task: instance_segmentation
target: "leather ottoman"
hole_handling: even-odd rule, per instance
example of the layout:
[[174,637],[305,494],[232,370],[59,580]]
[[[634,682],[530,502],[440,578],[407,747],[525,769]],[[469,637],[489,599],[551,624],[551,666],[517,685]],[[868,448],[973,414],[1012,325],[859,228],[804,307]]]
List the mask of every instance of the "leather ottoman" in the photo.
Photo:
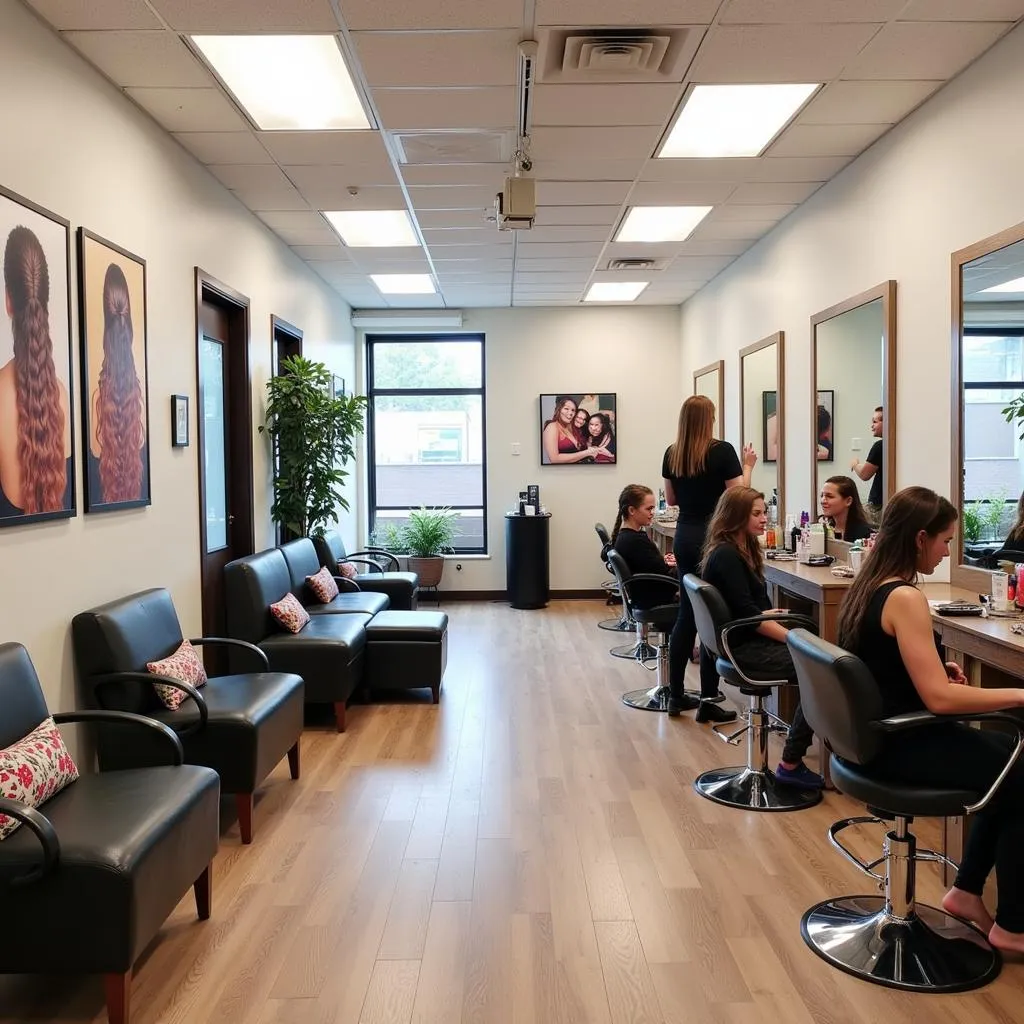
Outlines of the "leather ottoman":
[[447,616],[444,612],[426,611],[387,611],[378,612],[365,626],[366,641],[364,686],[368,689],[399,689],[430,688],[434,703],[438,703],[447,655]]

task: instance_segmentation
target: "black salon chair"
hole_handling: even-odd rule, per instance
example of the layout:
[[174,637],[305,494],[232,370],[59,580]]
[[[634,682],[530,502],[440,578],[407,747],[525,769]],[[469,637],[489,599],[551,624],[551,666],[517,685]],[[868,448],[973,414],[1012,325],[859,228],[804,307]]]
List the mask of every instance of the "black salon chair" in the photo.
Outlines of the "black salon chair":
[[[839,820],[828,830],[831,843],[852,863],[875,880],[884,894],[833,898],[811,907],[801,919],[803,939],[817,955],[845,972],[883,986],[921,992],[957,992],[982,986],[999,974],[1001,959],[979,930],[941,910],[915,903],[916,861],[923,860],[952,864],[942,854],[919,850],[909,827],[915,816],[948,817],[974,813],[987,805],[1024,748],[1024,722],[1005,711],[941,717],[947,721],[1000,721],[1014,726],[1017,742],[1006,766],[986,793],[913,785],[873,772],[870,766],[885,736],[934,724],[940,717],[923,710],[884,719],[880,688],[861,660],[800,628],[789,633],[788,643],[796,669],[804,714],[814,731],[831,750],[831,777],[838,790],[866,804],[872,816]],[[865,864],[836,838],[847,827],[873,823],[888,826],[881,857]]]
[[750,699],[749,707],[743,716],[747,724],[729,733],[717,724],[711,728],[726,742],[738,746],[743,735],[747,736],[747,756],[745,765],[708,770],[694,780],[695,791],[715,802],[748,810],[769,811],[792,811],[814,806],[822,799],[820,791],[802,789],[780,783],[768,765],[768,742],[771,731],[787,732],[789,726],[763,706],[773,689],[788,684],[792,680],[755,677],[744,673],[736,666],[730,647],[730,638],[739,630],[749,630],[763,622],[774,621],[787,626],[813,627],[813,622],[806,617],[788,613],[770,613],[731,621],[727,605],[716,588],[692,574],[687,574],[682,582],[693,608],[698,634],[702,643],[716,658],[716,668],[719,676]]
[[[598,622],[598,627],[605,630],[620,632],[632,632],[635,628],[635,623],[630,617],[619,591],[618,582],[613,578],[603,582],[601,586],[607,595],[606,603],[610,605],[616,603],[620,603],[622,611],[619,617],[603,619]],[[607,560],[607,553],[611,546],[611,539],[606,527],[603,523],[597,522],[594,527],[601,543],[601,560],[606,569],[611,572]]]
[[606,552],[606,562],[614,577],[622,598],[624,612],[634,624],[637,639],[631,644],[625,644],[611,648],[609,652],[613,657],[636,660],[642,662],[654,660],[658,657],[658,651],[647,641],[649,626],[636,620],[636,610],[630,596],[623,587],[623,573],[630,575],[628,568],[620,555],[614,562],[610,556],[619,554],[610,544]]

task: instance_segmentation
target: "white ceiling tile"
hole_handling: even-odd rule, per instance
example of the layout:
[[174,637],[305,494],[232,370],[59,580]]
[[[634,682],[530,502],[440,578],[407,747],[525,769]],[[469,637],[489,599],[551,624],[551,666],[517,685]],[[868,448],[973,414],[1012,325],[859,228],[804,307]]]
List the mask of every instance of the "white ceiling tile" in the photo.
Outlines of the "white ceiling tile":
[[498,129],[514,128],[516,120],[516,93],[513,87],[499,86],[486,88],[419,89],[412,88],[400,89],[375,88],[373,95],[383,128],[393,131],[401,130],[493,128]]
[[169,132],[192,132],[207,131],[225,132],[245,130],[248,125],[234,107],[217,88],[184,89],[143,87],[126,89],[127,95],[153,116]]
[[480,225],[469,228],[423,229],[424,239],[432,251],[437,247],[441,247],[453,245],[484,245],[495,244],[499,233],[496,225],[481,221]]
[[[286,171],[294,184],[313,205],[321,209],[344,210],[393,210],[406,208],[405,200],[394,176],[389,169],[387,175],[374,175],[356,173],[347,168],[325,165],[320,167],[312,166],[288,167]],[[366,184],[376,178],[380,180],[394,182],[391,186]],[[356,195],[349,194],[350,188],[358,189]]]
[[749,247],[749,239],[727,240],[704,240],[691,238],[684,245],[680,254],[694,256],[732,256],[737,257],[745,252]]
[[611,259],[634,258],[669,259],[675,256],[679,250],[681,244],[677,241],[657,243],[614,242],[609,243],[602,254],[602,263],[606,263]]
[[[449,249],[439,255],[432,253],[432,260],[438,273],[443,275],[453,273],[465,274],[494,273],[506,271],[511,272],[513,261],[510,249],[493,250],[478,246],[471,246],[454,253]],[[481,249],[486,249],[485,253],[481,254]]]
[[451,29],[518,29],[522,26],[523,14],[522,0],[446,0],[442,3],[427,3],[422,0],[390,0],[383,4],[376,0],[341,0],[341,12],[347,26],[353,30],[428,30]]
[[383,168],[391,165],[380,131],[329,131],[289,132],[257,132],[257,137],[281,165],[345,164],[375,165]]
[[532,173],[538,180],[570,182],[599,180],[614,181],[631,181],[637,177],[646,163],[649,153],[639,153],[628,159],[621,159],[616,156],[591,157],[583,161],[574,161],[570,159],[551,160],[535,159]]
[[950,78],[992,45],[1010,27],[1003,23],[972,23],[968,22],[944,23],[901,22],[886,24],[879,33],[843,71],[843,79],[917,79]]
[[[704,83],[803,82],[823,82],[838,76],[843,69],[862,49],[878,28],[872,24],[804,24],[798,32],[786,25],[752,26],[718,26],[709,32],[688,74],[690,81]],[[885,77],[928,77],[923,75],[889,76]]]
[[289,245],[312,244],[328,244],[337,241],[337,236],[318,213],[310,211],[298,212],[271,212],[258,213],[259,218],[273,230]]
[[703,241],[744,240],[754,240],[761,237],[779,223],[774,220],[752,220],[720,221],[706,226],[701,225],[694,234],[694,239]]
[[710,24],[722,0],[646,0],[642,3],[624,3],[620,0],[536,0],[536,23],[540,26],[556,25],[571,26],[609,26],[690,25]]
[[443,296],[436,294],[431,295],[411,295],[407,296],[397,295],[388,295],[384,296],[389,308],[437,308],[445,306]]
[[850,162],[851,157],[766,157],[759,160],[745,180],[757,182],[822,182],[829,179]]
[[287,186],[282,188],[272,187],[261,187],[231,189],[232,193],[237,197],[251,210],[255,212],[262,211],[303,211],[309,209],[309,203],[293,188]]
[[718,19],[721,24],[734,23],[757,24],[788,23],[793,24],[817,23],[884,22],[901,14],[901,10],[906,4],[906,0],[802,0],[726,0]]
[[709,215],[700,227],[721,222],[728,222],[740,220],[747,221],[779,221],[797,208],[797,204],[739,204],[718,206]]
[[542,272],[517,269],[515,277],[516,282],[537,289],[541,288],[546,285],[555,290],[565,290],[569,284],[574,284],[586,280],[589,274],[589,269],[576,272]]
[[435,187],[410,187],[409,193],[416,210],[473,209],[492,209],[494,204],[494,189],[478,186],[437,186]]
[[560,225],[589,224],[609,226],[618,219],[621,208],[618,204],[604,206],[538,206],[536,216],[536,227]]
[[352,261],[360,266],[369,266],[375,264],[409,264],[426,265],[427,259],[421,247],[355,247],[344,250]]
[[820,187],[822,182],[760,182],[739,185],[730,198],[730,203],[745,204],[782,204],[801,203]]
[[477,286],[496,286],[509,283],[511,272],[511,267],[490,272],[485,269],[473,269],[460,272],[453,272],[446,269],[438,269],[437,276],[442,283],[446,283],[459,287],[472,285]]
[[525,256],[517,253],[516,267],[523,272],[568,272],[589,273],[595,263],[594,258],[588,257],[568,257],[558,258]]
[[355,267],[347,255],[347,251],[339,241],[334,244],[316,245],[298,245],[292,246],[293,251],[301,258],[309,262],[330,262],[343,263]]
[[791,157],[845,156],[852,157],[858,155],[893,126],[887,124],[846,124],[842,125],[798,124],[791,127],[774,143],[769,151],[773,156]]
[[478,263],[482,261],[489,262],[498,259],[506,259],[510,265],[512,261],[511,244],[506,245],[497,242],[497,232],[495,245],[437,246],[433,245],[429,246],[431,258],[439,268],[442,262],[449,263],[453,261]]
[[408,186],[443,186],[468,185],[485,186],[496,191],[500,188],[504,178],[508,172],[508,168],[497,164],[448,164],[418,165],[407,164],[401,166],[402,177]]
[[670,270],[673,276],[679,279],[692,280],[708,279],[718,273],[732,262],[734,258],[730,256],[688,256],[680,255],[672,264]]
[[610,226],[602,225],[588,225],[584,224],[573,226],[535,226],[529,233],[531,240],[541,242],[568,242],[605,241],[610,231]]
[[680,87],[675,84],[648,83],[631,85],[590,84],[541,84],[537,89],[533,113],[533,127],[552,126],[615,126],[649,125],[664,126],[680,97]]
[[637,182],[628,198],[629,205],[656,206],[683,205],[713,205],[726,202],[737,186],[734,182],[695,182],[687,183],[665,182]]
[[356,262],[356,266],[366,274],[430,274],[430,266],[426,259],[397,261],[373,260],[360,259]]
[[941,80],[924,81],[835,81],[828,84],[811,102],[797,120],[801,124],[896,123],[944,84]]
[[134,0],[91,0],[87,3],[82,0],[26,0],[49,23],[59,30],[110,30],[155,29],[163,28],[160,21],[145,4]]
[[151,4],[175,30],[187,32],[301,32],[335,32],[339,26],[331,8],[330,0],[218,0],[212,3],[208,0],[148,0]]
[[597,257],[603,247],[601,242],[555,243],[533,242],[524,240],[519,242],[518,251],[524,255],[531,255],[539,257],[554,258],[563,256],[568,257]]
[[660,127],[644,125],[613,127],[538,127],[533,130],[531,154],[538,160],[557,161],[587,161],[593,159],[600,159],[610,153],[614,153],[617,159],[632,156],[646,157],[650,155],[661,133]]
[[620,204],[624,201],[632,183],[631,181],[606,180],[602,181],[563,181],[538,180],[536,190],[537,201],[539,205],[569,206],[578,205],[586,206]]
[[417,219],[424,232],[445,229],[488,229],[492,231],[496,230],[494,223],[487,221],[483,210],[422,210],[417,212]]
[[62,37],[113,81],[120,86],[181,87],[215,87],[215,80],[177,36],[165,31],[77,31],[63,33]]
[[962,0],[909,0],[899,17],[901,21],[996,21],[1013,22],[1024,16],[1024,0],[970,0],[966,3]]
[[286,190],[292,188],[292,184],[281,170],[275,164],[213,164],[208,166],[208,170],[229,189],[259,189]]
[[511,300],[511,289],[495,291],[470,289],[466,290],[452,290],[444,289],[445,299],[448,305],[472,308],[493,308],[510,305]]
[[237,132],[189,132],[177,133],[173,137],[203,163],[216,164],[243,163],[243,164],[274,163],[272,158],[249,131]]
[[361,65],[371,88],[396,87],[506,86],[515,84],[517,46],[520,36],[519,31],[488,31],[484,32],[418,33],[352,33]]

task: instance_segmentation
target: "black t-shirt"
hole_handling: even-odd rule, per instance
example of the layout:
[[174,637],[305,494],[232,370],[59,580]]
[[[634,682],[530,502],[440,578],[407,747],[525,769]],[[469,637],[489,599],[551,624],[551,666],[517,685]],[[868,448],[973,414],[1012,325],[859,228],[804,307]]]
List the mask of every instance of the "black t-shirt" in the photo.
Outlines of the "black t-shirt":
[[[765,584],[750,568],[737,549],[731,544],[720,544],[707,556],[702,573],[702,579],[717,589],[728,607],[731,619],[739,619],[759,615],[769,610],[771,605]],[[756,629],[737,631],[736,640],[743,643],[756,633]]]
[[878,468],[872,479],[868,499],[868,503],[876,507],[881,507],[883,498],[883,451],[881,438],[874,442],[865,461]]
[[[614,543],[614,548],[621,555],[632,574],[650,573],[675,578],[677,572],[668,565],[655,544],[645,532],[629,529],[621,529]],[[631,588],[632,601],[637,608],[645,609],[673,602],[675,598],[675,590],[672,586],[651,581],[641,581]]]
[[841,535],[837,533],[836,539],[848,542],[860,540],[866,540],[870,535],[873,529],[871,525],[867,523],[859,524],[848,524],[847,528]]
[[708,450],[703,471],[692,477],[675,477],[670,470],[671,447],[667,449],[663,458],[662,476],[671,482],[679,509],[679,521],[685,523],[697,523],[704,525],[713,513],[718,500],[726,488],[726,481],[742,476],[742,466],[731,443],[714,440]]

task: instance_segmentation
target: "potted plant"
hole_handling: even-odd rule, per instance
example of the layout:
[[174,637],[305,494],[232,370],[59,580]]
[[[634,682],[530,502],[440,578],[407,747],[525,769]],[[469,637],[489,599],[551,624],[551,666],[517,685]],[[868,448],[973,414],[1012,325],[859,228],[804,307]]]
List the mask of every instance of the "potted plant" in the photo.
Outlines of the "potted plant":
[[268,382],[265,421],[258,431],[270,435],[274,456],[274,499],[271,509],[272,519],[296,537],[306,537],[321,533],[336,520],[338,506],[347,511],[350,507],[342,489],[349,472],[343,467],[354,455],[354,440],[364,429],[366,400],[364,396],[335,395],[333,388],[333,376],[324,364],[293,356],[282,361],[279,374]]
[[451,552],[454,539],[459,535],[457,521],[459,513],[447,508],[430,508],[422,507],[409,513],[408,521],[399,531],[400,545],[408,555],[408,569],[418,574],[421,587],[435,587],[440,583],[444,566],[443,554]]

